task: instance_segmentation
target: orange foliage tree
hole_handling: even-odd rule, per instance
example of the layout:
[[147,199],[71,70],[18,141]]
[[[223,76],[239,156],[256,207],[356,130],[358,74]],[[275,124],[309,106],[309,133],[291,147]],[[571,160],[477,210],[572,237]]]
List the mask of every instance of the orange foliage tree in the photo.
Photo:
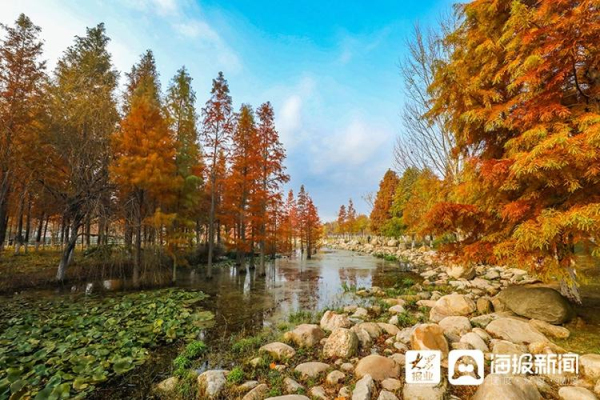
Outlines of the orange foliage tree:
[[377,193],[370,216],[371,226],[372,233],[380,234],[382,228],[391,217],[391,210],[395,194],[399,181],[397,174],[393,170],[388,170],[380,183],[378,192]]
[[[155,212],[167,207],[174,200],[175,190],[181,185],[181,177],[177,176],[177,167],[175,163],[176,147],[168,122],[162,110],[159,94],[158,78],[152,53],[148,51],[142,57],[140,62],[130,75],[128,112],[121,122],[119,130],[114,134],[112,143],[114,155],[111,170],[113,181],[117,184],[131,206],[135,236],[135,254],[133,276],[134,286],[139,286],[142,258],[142,229],[145,218],[153,216]],[[171,217],[165,216],[162,221],[172,221]],[[159,221],[162,219],[152,218],[151,221]]]
[[446,38],[446,45],[453,49],[449,61],[441,64],[430,89],[436,101],[429,117],[444,116],[449,128],[456,136],[457,150],[463,154],[475,154],[465,169],[462,183],[455,192],[453,203],[440,204],[430,216],[452,221],[448,229],[462,229],[473,248],[466,254],[476,254],[485,259],[529,267],[545,277],[561,279],[562,293],[579,300],[575,282],[575,246],[579,245],[588,252],[598,251],[596,240],[600,232],[600,4],[595,0],[572,1],[541,0],[537,2],[489,0],[476,0],[462,7],[462,24]]
[[231,152],[231,168],[226,180],[225,199],[231,219],[229,224],[235,227],[235,246],[240,273],[246,271],[245,256],[252,248],[252,244],[248,239],[248,230],[254,230],[256,220],[252,218],[258,218],[258,210],[253,211],[249,208],[254,205],[253,198],[259,190],[260,167],[259,162],[260,158],[258,142],[258,136],[252,108],[248,105],[242,105],[237,120],[233,136]]
[[[257,138],[256,149],[258,153],[258,184],[254,193],[252,202],[256,211],[254,214],[258,229],[259,251],[260,251],[259,274],[265,275],[265,254],[266,248],[265,243],[268,237],[267,226],[277,224],[281,200],[281,185],[289,181],[289,176],[285,172],[283,162],[285,158],[285,150],[279,140],[279,136],[274,124],[274,112],[271,104],[267,102],[258,107],[257,114],[259,121],[257,129]],[[276,232],[276,226],[270,230]],[[268,214],[274,214],[271,219]]]
[[[45,62],[41,61],[43,43],[39,36],[41,29],[22,13],[15,22],[14,27],[0,25],[6,32],[6,37],[0,41],[0,252],[3,248],[9,217],[9,200],[14,191],[14,182],[24,179],[15,179],[17,170],[22,163],[21,152],[27,148],[31,148],[31,132],[39,122],[42,110],[45,79]],[[21,178],[26,174],[20,173]]]

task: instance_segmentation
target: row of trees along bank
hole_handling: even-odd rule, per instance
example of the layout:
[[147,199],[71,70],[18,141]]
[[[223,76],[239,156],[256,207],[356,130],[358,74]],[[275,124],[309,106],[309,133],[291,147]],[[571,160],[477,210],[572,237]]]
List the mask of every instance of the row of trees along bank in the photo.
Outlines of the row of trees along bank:
[[408,43],[409,57],[400,65],[406,87],[402,132],[395,147],[396,171],[388,170],[381,182],[370,218],[372,233],[389,236],[412,235],[435,235],[445,251],[451,252],[467,263],[507,264],[530,269],[543,279],[560,281],[562,293],[580,302],[577,286],[576,257],[597,255],[600,230],[600,40],[600,7],[597,1],[562,2],[547,0],[533,2],[476,0],[456,7],[456,14],[442,21],[437,28],[425,31],[418,28]]
[[259,272],[264,275],[266,254],[290,250],[296,242],[311,255],[320,234],[320,223],[316,207],[303,186],[296,199],[291,191],[284,197],[282,186],[289,180],[284,167],[285,152],[275,127],[273,108],[268,101],[255,110],[247,104],[234,111],[227,81],[221,72],[213,82],[209,99],[198,114],[191,77],[185,67],[178,70],[163,94],[152,51],[148,50],[126,75],[125,91],[119,101],[117,73],[107,50],[108,39],[103,23],[91,28],[63,53],[53,73],[47,74],[39,28],[24,14],[11,26],[1,26],[6,33],[0,45],[0,251],[8,243],[13,244],[17,253],[34,239],[36,248],[50,237],[61,243],[63,250],[56,277],[60,281],[64,280],[77,243],[87,246],[122,245],[131,256],[134,285],[139,285],[145,256],[152,251],[168,254],[172,260],[174,280],[179,254],[207,243],[208,274],[211,278],[216,243],[225,242],[236,251],[243,272],[246,267],[245,255],[259,252]]

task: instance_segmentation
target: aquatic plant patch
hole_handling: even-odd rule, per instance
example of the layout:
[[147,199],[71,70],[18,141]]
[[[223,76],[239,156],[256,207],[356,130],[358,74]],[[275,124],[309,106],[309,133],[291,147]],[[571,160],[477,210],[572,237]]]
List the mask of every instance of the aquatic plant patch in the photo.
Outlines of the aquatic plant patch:
[[208,326],[213,320],[212,313],[198,309],[198,303],[207,296],[202,292],[168,289],[142,292],[104,298],[73,296],[45,300],[20,297],[4,304],[0,311],[0,399],[13,398],[57,399],[70,398],[83,398],[93,390],[95,386],[118,374],[123,374],[144,363],[149,357],[149,349],[181,339],[190,340],[196,339],[199,330]]

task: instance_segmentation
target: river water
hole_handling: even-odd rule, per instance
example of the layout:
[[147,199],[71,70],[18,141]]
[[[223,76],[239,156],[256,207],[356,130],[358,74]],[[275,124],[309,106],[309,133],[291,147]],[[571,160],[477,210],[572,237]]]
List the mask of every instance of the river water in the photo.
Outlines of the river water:
[[[177,287],[203,291],[211,296],[202,302],[202,307],[215,313],[215,325],[203,331],[202,338],[212,352],[224,351],[223,347],[229,346],[233,335],[251,335],[259,332],[265,327],[288,319],[289,314],[299,311],[318,312],[327,307],[338,307],[363,301],[344,289],[344,287],[369,288],[373,286],[392,287],[407,277],[417,282],[421,280],[420,276],[408,271],[398,263],[348,251],[323,249],[310,260],[298,256],[276,259],[268,264],[266,277],[259,277],[255,269],[240,275],[236,267],[215,268],[212,280],[206,280],[203,270],[183,270],[178,273]],[[153,383],[169,376],[173,358],[176,354],[176,348],[161,349],[156,356],[137,371],[121,380],[100,388],[94,393],[93,398],[144,398],[148,396]],[[92,292],[109,288],[119,289],[124,282],[106,281],[82,286],[76,290]],[[233,367],[212,356],[202,369],[227,368]]]

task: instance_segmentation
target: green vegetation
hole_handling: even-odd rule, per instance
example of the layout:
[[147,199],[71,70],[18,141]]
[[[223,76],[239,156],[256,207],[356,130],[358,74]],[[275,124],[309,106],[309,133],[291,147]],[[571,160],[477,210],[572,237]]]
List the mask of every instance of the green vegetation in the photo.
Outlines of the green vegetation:
[[188,369],[192,363],[192,361],[196,359],[206,351],[207,349],[206,345],[201,341],[195,341],[190,343],[185,347],[184,351],[175,358],[173,362],[174,368],[174,374],[180,378],[185,376]]
[[[39,399],[75,397],[82,398],[94,390],[95,385],[105,381],[113,376],[123,374],[144,363],[148,358],[150,349],[182,339],[191,340],[196,338],[198,330],[208,326],[213,317],[210,312],[197,310],[195,305],[206,297],[202,292],[195,292],[169,289],[150,292],[142,292],[106,298],[66,297],[48,300],[19,297],[4,306],[0,313],[0,398],[34,397]],[[191,357],[196,356],[203,351],[203,345],[196,341],[186,348],[185,355]]]
[[298,311],[290,314],[288,318],[288,321],[293,324],[313,323],[318,321],[318,319],[316,315],[309,311],[303,310],[298,310]]
[[245,376],[245,374],[242,368],[238,366],[236,366],[231,370],[227,376],[227,381],[230,383],[235,384],[239,384],[243,383]]

